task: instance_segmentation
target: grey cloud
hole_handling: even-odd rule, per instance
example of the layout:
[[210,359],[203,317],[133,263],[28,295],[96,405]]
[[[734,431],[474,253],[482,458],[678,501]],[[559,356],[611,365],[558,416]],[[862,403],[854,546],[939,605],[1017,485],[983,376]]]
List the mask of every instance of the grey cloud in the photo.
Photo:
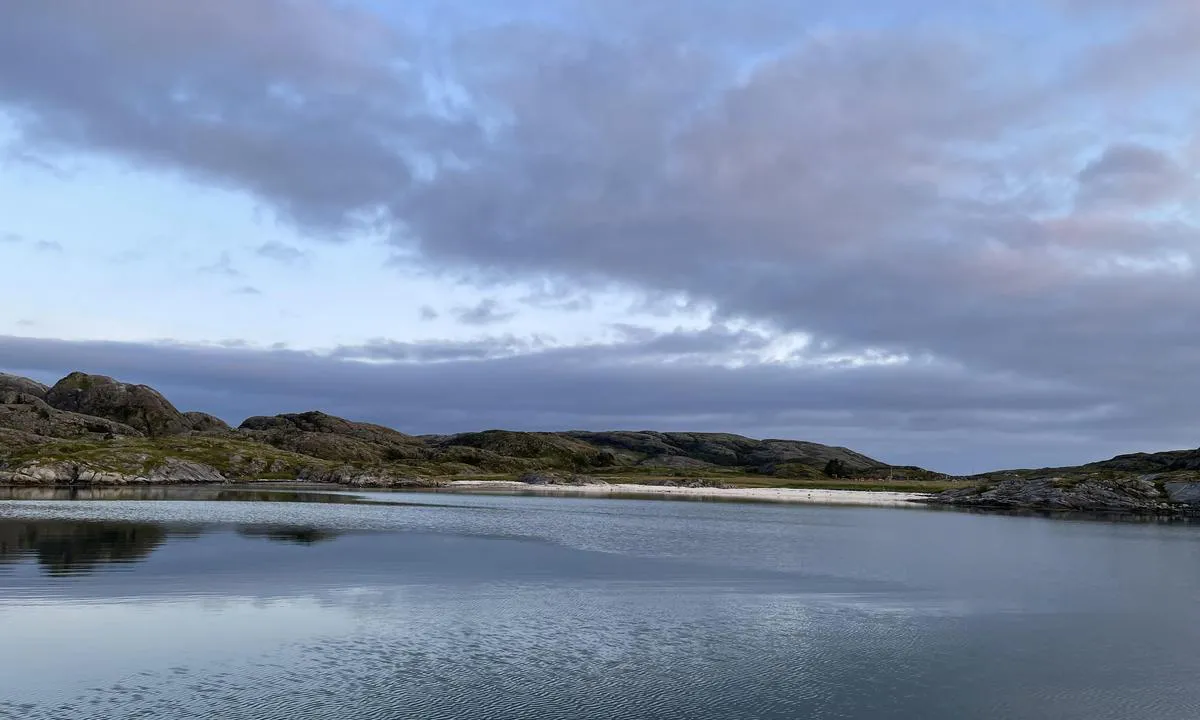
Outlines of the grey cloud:
[[0,243],[15,244],[23,242],[23,237],[17,233],[9,232],[0,233]]
[[1162,151],[1142,145],[1130,143],[1119,143],[1108,146],[1101,155],[1087,165],[1078,175],[1080,185],[1078,202],[1085,207],[1116,203],[1134,206],[1153,205],[1178,198],[1190,189],[1194,189],[1194,174],[1187,171]]
[[392,340],[380,339],[360,345],[336,347],[329,355],[332,359],[410,362],[421,363],[469,360],[481,360],[506,357],[534,351],[545,344],[536,338],[530,339],[507,335],[462,341],[401,342]]
[[438,318],[439,314],[435,309],[428,305],[424,305],[419,308],[418,314],[421,320],[428,321],[434,320]]
[[[201,178],[245,188],[270,201],[284,217],[327,230],[363,221],[379,212],[383,200],[404,187],[411,177],[405,146],[412,137],[455,133],[449,122],[432,126],[420,109],[423,93],[419,77],[403,70],[404,39],[380,19],[338,3],[276,0],[216,0],[200,3],[160,3],[143,0],[113,0],[100,5],[84,0],[51,3],[6,3],[0,34],[0,97],[16,108],[17,129],[32,148],[78,147],[117,153],[147,165],[185,170]],[[74,28],[87,28],[87,40],[71,36]]]
[[[1164,79],[1191,79],[1200,68],[1200,48],[1194,40],[1200,28],[1200,12],[1192,0],[1151,0],[1141,3],[1127,3],[1114,0],[1067,0],[1067,7],[1085,18],[1095,13],[1116,12],[1115,22],[1128,30],[1102,43],[1078,65],[1080,79],[1099,91],[1114,96],[1125,105],[1113,109],[1122,115],[1129,111],[1128,103],[1143,100],[1161,86]],[[1172,99],[1177,102],[1195,107],[1195,101],[1184,94]],[[1106,19],[1110,23],[1115,20],[1111,14]]]
[[293,263],[303,259],[306,257],[305,253],[299,249],[277,241],[269,241],[257,247],[256,251],[257,255],[284,263]]
[[1079,174],[1081,182],[1090,182],[1115,177],[1170,174],[1176,170],[1175,164],[1160,151],[1143,145],[1128,143],[1121,143],[1110,146],[1097,158],[1088,164]]
[[750,350],[761,350],[769,344],[770,338],[762,334],[745,331],[733,331],[723,328],[712,328],[704,331],[693,333],[678,333],[661,335],[646,344],[646,349],[673,354],[705,354],[716,353],[725,347],[741,351]]
[[[738,354],[762,350],[770,344],[771,337],[764,333],[745,330],[735,330],[718,324],[699,330],[679,330],[663,333],[652,328],[625,324],[617,324],[612,327],[619,332],[622,341],[610,347],[619,351],[617,355],[635,359],[689,356],[707,362],[728,361]],[[598,347],[588,346],[581,351],[594,354]]]
[[[516,118],[490,152],[418,189],[404,209],[427,256],[444,262],[581,277],[607,276],[664,296],[711,304],[718,317],[749,316],[815,335],[821,343],[851,351],[879,348],[914,357],[929,355],[980,376],[999,372],[1031,382],[1071,382],[1111,394],[1121,406],[1171,398],[1167,367],[1196,369],[1194,333],[1186,331],[1199,296],[1189,268],[1196,228],[1185,219],[1140,216],[1078,217],[1069,214],[1078,156],[1094,141],[1055,123],[1062,112],[1081,102],[1107,102],[1086,88],[1013,81],[1004,39],[991,46],[970,46],[949,35],[836,32],[767,60],[742,83],[715,93],[709,67],[624,39],[620,46],[537,43],[537,74],[521,58],[535,46],[517,44],[477,87]],[[1163,188],[1132,183],[1107,187],[1107,200],[1135,207]],[[1100,180],[1084,172],[1093,191]]]
[[41,154],[17,147],[7,147],[0,156],[7,164],[33,168],[51,175],[59,179],[67,179],[71,177],[71,173],[49,160]]
[[51,241],[39,240],[34,243],[34,247],[38,252],[49,253],[61,253],[64,249],[62,245],[55,241]]
[[253,286],[245,285],[234,290],[235,295],[236,294],[254,296],[258,296],[262,295],[262,291]]
[[[735,369],[698,363],[625,362],[629,358],[660,351],[633,347],[526,349],[499,357],[494,351],[520,349],[522,341],[504,337],[476,343],[476,353],[468,343],[409,344],[380,342],[327,355],[285,350],[256,350],[234,340],[219,346],[59,341],[0,337],[0,367],[45,377],[83,368],[157,386],[181,407],[208,410],[236,423],[246,415],[314,409],[387,424],[411,432],[447,432],[496,427],[528,429],[599,428],[663,428],[729,431],[795,437],[854,446],[896,462],[917,462],[956,471],[1013,465],[1012,458],[987,448],[1020,442],[1058,462],[1091,458],[1103,443],[1079,436],[1081,420],[1102,411],[1106,399],[1065,386],[1036,385],[1005,376],[980,377],[958,370],[934,367],[881,367],[852,371],[841,368],[792,368],[766,364]],[[361,363],[359,359],[418,358],[417,362]],[[943,456],[957,459],[953,467],[942,461]],[[1077,414],[1067,423],[1064,408]]]
[[459,322],[469,325],[481,326],[502,323],[515,317],[515,312],[502,310],[497,300],[488,298],[472,306],[464,306],[455,308],[452,313]]

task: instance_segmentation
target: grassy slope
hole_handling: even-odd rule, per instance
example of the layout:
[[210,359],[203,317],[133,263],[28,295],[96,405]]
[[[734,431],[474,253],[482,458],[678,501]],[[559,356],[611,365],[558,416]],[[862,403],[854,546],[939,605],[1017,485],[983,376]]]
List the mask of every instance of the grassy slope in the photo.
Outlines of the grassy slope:
[[7,452],[6,459],[12,466],[31,461],[47,463],[63,461],[81,462],[100,469],[129,473],[145,471],[160,465],[169,458],[179,458],[209,465],[223,472],[235,472],[239,468],[258,461],[268,466],[275,464],[280,467],[274,474],[293,478],[297,469],[326,463],[311,457],[280,450],[264,444],[223,438],[185,437],[166,437],[162,438],[125,438],[104,442],[88,440],[55,440],[34,446],[20,448]]
[[[129,473],[145,472],[171,458],[179,458],[209,465],[232,477],[243,479],[294,479],[301,469],[318,470],[344,466],[385,469],[396,475],[450,480],[469,479],[516,480],[520,472],[487,472],[461,463],[433,461],[377,464],[333,462],[276,448],[259,442],[223,437],[192,436],[156,438],[127,438],[104,442],[85,440],[57,440],[7,451],[5,458],[12,466],[35,460],[42,462],[75,461],[101,469]],[[586,473],[591,477],[611,483],[657,484],[669,480],[700,478],[717,480],[732,487],[763,488],[801,488],[925,492],[934,492],[965,485],[960,481],[940,480],[834,479],[813,471],[794,478],[749,474],[737,468],[672,469],[648,467],[609,467]]]
[[1001,480],[1054,477],[1063,487],[1086,480],[1115,481],[1152,472],[1158,482],[1200,480],[1200,470],[1175,470],[1158,456],[1190,455],[1196,451],[1121,458],[1076,467],[1006,470],[964,478],[945,477],[915,468],[894,468],[852,478],[831,478],[810,464],[792,462],[778,463],[771,474],[755,473],[747,468],[715,465],[677,468],[623,464],[643,460],[638,454],[626,452],[617,465],[597,461],[604,450],[572,438],[546,433],[529,434],[496,431],[463,436],[464,445],[418,441],[419,446],[430,451],[426,459],[354,460],[323,458],[278,447],[253,437],[214,434],[142,438],[120,437],[113,439],[53,439],[8,431],[0,434],[0,467],[17,467],[28,462],[79,461],[97,469],[128,474],[143,474],[173,457],[210,465],[230,478],[241,481],[257,479],[292,480],[343,468],[395,477],[435,480],[474,479],[514,480],[527,471],[577,473],[613,483],[660,484],[667,480],[708,479],[733,487],[758,488],[795,488],[930,492],[995,484]]

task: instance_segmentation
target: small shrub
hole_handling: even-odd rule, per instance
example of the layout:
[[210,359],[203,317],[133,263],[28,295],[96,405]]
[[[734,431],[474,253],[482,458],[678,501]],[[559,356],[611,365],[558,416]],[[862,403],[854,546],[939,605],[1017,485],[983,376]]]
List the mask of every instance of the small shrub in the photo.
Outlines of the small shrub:
[[839,459],[835,458],[828,461],[823,471],[826,476],[833,478],[847,478],[851,477],[851,473],[848,467]]

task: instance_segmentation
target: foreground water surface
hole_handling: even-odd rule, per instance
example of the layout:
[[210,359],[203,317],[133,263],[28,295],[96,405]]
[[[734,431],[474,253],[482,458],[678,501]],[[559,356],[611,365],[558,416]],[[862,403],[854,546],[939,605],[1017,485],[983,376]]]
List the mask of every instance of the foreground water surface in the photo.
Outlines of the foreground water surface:
[[364,494],[138,490],[121,495],[41,493],[41,499],[0,491],[0,718],[489,718],[921,718],[1195,719],[1200,708],[1200,525],[1072,521],[898,509],[394,493]]

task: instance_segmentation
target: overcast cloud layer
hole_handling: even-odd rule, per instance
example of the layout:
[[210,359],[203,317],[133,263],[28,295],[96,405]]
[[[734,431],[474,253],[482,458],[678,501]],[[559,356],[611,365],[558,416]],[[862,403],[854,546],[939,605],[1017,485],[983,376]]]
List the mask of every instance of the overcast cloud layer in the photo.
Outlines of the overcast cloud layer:
[[[415,322],[457,322],[464,333],[451,341],[392,335],[380,308],[379,340],[302,349],[272,348],[269,325],[217,347],[189,337],[106,343],[107,337],[1,337],[0,366],[47,376],[79,368],[160,384],[181,404],[228,417],[316,407],[421,432],[507,427],[725,430],[846,444],[884,459],[955,471],[1076,462],[1133,450],[1196,446],[1192,397],[1200,388],[1200,286],[1196,279],[1200,7],[1184,0],[1131,3],[1038,0],[964,8],[936,0],[855,3],[584,0],[432,3],[399,13],[374,3],[272,0],[0,2],[0,109],[14,130],[8,156],[55,164],[71,158],[104,158],[161,178],[247,196],[287,224],[297,244],[257,239],[247,252],[283,272],[301,272],[312,253],[383,237],[398,284],[414,272],[482,290],[478,300],[406,307]],[[614,296],[628,299],[630,322],[608,324],[602,337],[561,342],[522,307],[565,315],[604,312]],[[263,293],[226,254],[214,251],[195,284],[227,275],[244,298]],[[38,240],[6,228],[0,211],[0,258]]]

